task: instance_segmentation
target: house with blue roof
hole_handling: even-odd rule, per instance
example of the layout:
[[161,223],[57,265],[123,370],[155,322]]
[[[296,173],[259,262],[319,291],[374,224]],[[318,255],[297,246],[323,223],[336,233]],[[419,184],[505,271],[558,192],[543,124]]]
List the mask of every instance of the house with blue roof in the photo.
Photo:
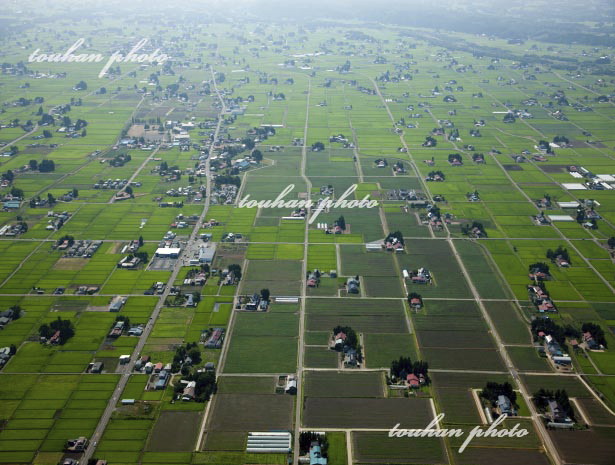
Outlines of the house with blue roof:
[[321,447],[315,440],[311,445],[309,453],[310,457],[310,465],[327,465],[327,459],[322,456]]

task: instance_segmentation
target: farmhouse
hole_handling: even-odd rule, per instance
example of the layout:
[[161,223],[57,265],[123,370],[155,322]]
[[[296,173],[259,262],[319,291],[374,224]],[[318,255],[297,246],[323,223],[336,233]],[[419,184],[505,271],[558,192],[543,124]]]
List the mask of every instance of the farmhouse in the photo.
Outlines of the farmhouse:
[[58,344],[60,343],[60,339],[61,333],[58,329],[50,338],[48,342],[49,344],[53,345]]
[[350,294],[359,294],[359,289],[360,285],[359,281],[355,278],[352,278],[352,277],[347,279],[346,286],[347,292]]
[[309,451],[309,465],[327,465],[327,458],[323,457],[322,454],[321,447],[317,441],[312,441]]
[[109,334],[110,339],[111,338],[115,338],[119,337],[123,333],[125,321],[117,321],[111,330]]
[[119,268],[130,269],[134,269],[137,267],[141,260],[139,257],[131,256],[126,256],[121,259],[117,264],[118,269]]
[[387,238],[384,245],[386,250],[388,251],[403,252],[404,248],[404,246],[402,242],[396,237],[390,237],[392,238]]
[[572,365],[572,361],[571,357],[563,352],[561,347],[559,343],[553,339],[549,334],[544,337],[545,345],[545,349],[547,353],[550,357],[554,364],[561,367],[569,367]]
[[90,441],[84,437],[80,437],[76,439],[70,439],[66,442],[65,447],[66,452],[81,452],[86,450]]
[[102,373],[102,371],[104,367],[104,363],[102,362],[95,362],[91,364],[90,365],[89,372],[92,373]]
[[419,379],[415,374],[411,373],[406,376],[406,380],[408,387],[412,388],[416,388],[415,389],[420,387],[420,381]]
[[548,411],[547,416],[550,421],[549,426],[560,428],[565,427],[572,427],[574,424],[572,420],[567,416],[563,408],[559,405],[557,401],[553,400],[548,400]]
[[358,360],[357,351],[353,348],[352,348],[345,346],[344,349],[344,367],[348,368],[351,367],[357,367],[358,365]]
[[183,390],[181,400],[184,401],[190,401],[194,399],[195,398],[196,382],[197,381],[189,381]]
[[587,331],[582,334],[583,341],[588,349],[591,350],[601,350],[603,347],[595,340],[590,332]]
[[[154,386],[155,390],[161,390],[165,389],[166,385],[169,380],[170,377],[167,371],[163,370],[161,370],[158,375],[158,378]],[[163,364],[159,363],[161,364],[157,364],[157,366]]]
[[126,303],[127,299],[126,297],[118,296],[116,296],[112,301],[109,307],[109,311],[112,312],[119,312],[125,303]]
[[503,395],[499,395],[496,403],[499,413],[509,416],[513,416],[517,414],[510,400],[507,396]]
[[218,349],[222,347],[224,336],[225,328],[214,328],[210,335],[204,344],[206,348],[211,348]]
[[0,348],[0,368],[2,367],[8,362],[12,355],[12,351],[10,346],[8,347],[4,347]]
[[411,272],[411,282],[414,284],[427,284],[431,283],[432,278],[430,273],[428,269],[422,268],[417,269],[419,270]]
[[245,306],[245,309],[248,310],[254,311],[258,309],[261,301],[261,297],[258,293],[254,293],[250,298],[248,302]]
[[296,395],[297,391],[297,380],[295,376],[294,375],[290,375],[287,377],[287,381],[284,390],[285,393],[292,395]]

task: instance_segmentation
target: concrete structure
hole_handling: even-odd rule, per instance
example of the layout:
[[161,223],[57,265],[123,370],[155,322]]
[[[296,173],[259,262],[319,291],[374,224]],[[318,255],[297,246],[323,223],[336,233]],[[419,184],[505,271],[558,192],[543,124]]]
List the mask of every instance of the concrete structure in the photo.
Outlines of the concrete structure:
[[181,253],[181,248],[167,247],[163,247],[165,248],[158,248],[155,253],[155,256],[159,258],[178,258],[180,253]]
[[208,264],[212,263],[216,252],[216,244],[211,243],[208,247],[201,246],[199,249],[198,262],[202,264]]

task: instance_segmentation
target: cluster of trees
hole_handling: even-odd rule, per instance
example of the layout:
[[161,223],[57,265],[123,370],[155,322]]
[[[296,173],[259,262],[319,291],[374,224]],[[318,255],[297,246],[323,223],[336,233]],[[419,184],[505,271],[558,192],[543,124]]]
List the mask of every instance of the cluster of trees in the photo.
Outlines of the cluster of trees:
[[504,395],[510,400],[512,405],[516,408],[519,406],[516,403],[517,395],[512,386],[509,382],[505,382],[501,384],[494,382],[488,382],[478,396],[490,402],[492,407],[495,406],[499,395]]
[[550,400],[555,400],[570,419],[576,421],[574,409],[571,404],[566,390],[559,390],[553,391],[540,388],[533,396],[532,400],[538,410],[544,412],[546,409]]
[[14,320],[20,319],[23,313],[23,309],[18,305],[14,305],[9,308],[10,311],[11,309],[13,313],[11,317],[13,321]]
[[362,359],[362,347],[360,343],[357,335],[355,331],[352,327],[348,326],[343,326],[339,325],[333,328],[333,334],[335,335],[341,332],[347,335],[345,341],[341,344],[336,345],[335,349],[342,352],[346,347],[354,349],[357,353],[357,358],[360,362]]
[[82,80],[78,82],[74,87],[75,90],[86,90],[87,88],[87,83]]
[[[121,167],[125,165],[127,163],[131,161],[131,155],[126,153],[122,153],[117,155],[109,162],[110,166],[117,167]],[[166,165],[166,162],[162,162],[165,163]]]
[[[586,218],[586,213],[584,208],[580,206],[577,210],[576,220],[578,224],[581,224],[585,222]],[[589,220],[592,224],[595,229],[596,226],[596,220],[594,219]]]
[[[180,169],[178,165],[174,165],[170,167],[166,161],[162,161],[159,166],[159,172],[162,173],[166,173],[172,171],[180,171]],[[129,161],[131,160],[130,155],[125,155],[129,157],[128,160]]]
[[403,235],[400,231],[397,231],[389,233],[385,239],[385,243],[388,242],[392,242],[394,238],[395,239],[396,239],[403,245],[405,245]]
[[422,375],[424,376],[426,386],[430,381],[428,375],[428,363],[419,359],[413,363],[410,357],[406,357],[400,356],[400,358],[391,362],[390,373],[391,378],[398,379],[405,379],[407,375],[412,374],[417,376]]
[[572,264],[569,254],[566,248],[564,248],[560,245],[554,252],[552,249],[548,249],[546,253],[546,258],[550,259],[553,263],[559,257],[560,257],[565,260],[570,264]]
[[195,401],[202,403],[210,400],[211,396],[217,392],[216,376],[214,372],[201,372],[199,373],[194,373],[190,375],[185,379],[189,381],[195,381],[196,384],[195,389]]
[[425,140],[422,144],[423,147],[436,147],[437,145],[437,141],[434,137],[430,136],[426,136]]
[[214,182],[217,187],[228,184],[229,185],[234,185],[238,187],[240,187],[241,183],[241,178],[237,176],[227,175],[220,175],[216,177]]
[[589,332],[592,336],[596,343],[601,345],[607,348],[607,342],[605,336],[604,330],[600,326],[590,322],[582,323],[581,332]]
[[76,131],[80,130],[84,128],[88,125],[87,121],[81,119],[77,119],[76,123],[75,121],[74,130]]
[[553,140],[554,143],[557,144],[569,144],[570,142],[568,138],[564,136],[555,136]]
[[[171,367],[171,372],[176,373],[181,370],[183,375],[186,375],[190,373],[189,365],[197,365],[203,360],[197,342],[191,342],[177,347],[174,356]],[[184,363],[189,356],[191,362],[188,364]]]
[[311,149],[313,151],[322,151],[325,149],[325,145],[321,142],[319,141],[312,144]]
[[535,262],[537,263],[530,264],[529,267],[529,271],[530,273],[541,272],[546,274],[549,275],[549,267],[546,263],[542,262]]
[[451,141],[455,141],[459,139],[459,130],[457,129],[452,129],[454,130],[450,131],[447,137],[448,140]]
[[45,98],[41,97],[35,97],[34,101],[31,101],[33,100],[22,97],[20,97],[20,98],[16,100],[17,105],[22,106],[27,106],[34,102],[35,103],[43,103]]
[[456,153],[454,154],[449,154],[448,157],[448,162],[451,163],[456,160],[460,163],[464,162],[463,161],[462,157],[460,154]]
[[22,189],[14,187],[12,187],[10,191],[10,195],[15,198],[23,199],[24,197],[24,192]]
[[16,224],[19,225],[21,228],[21,233],[23,234],[27,232],[28,230],[28,226],[26,222],[24,221],[20,221]]
[[242,272],[241,267],[239,264],[232,264],[228,266],[228,271],[234,275],[236,279],[236,282],[240,280],[242,276]]
[[142,263],[147,263],[149,259],[149,257],[148,252],[142,251],[140,252],[136,252],[132,254],[131,253],[128,257],[129,260],[132,260],[133,257],[136,257],[140,259]]
[[553,153],[553,151],[548,141],[542,140],[540,140],[538,144],[538,148],[542,150],[546,151],[546,153],[551,154]]
[[324,435],[309,431],[304,431],[300,433],[299,440],[299,444],[301,455],[307,454],[309,451],[312,442],[318,442],[321,448],[321,453],[323,457],[328,458],[328,453],[329,443],[326,435]]
[[465,224],[461,225],[461,230],[463,235],[469,235],[471,231],[475,229],[476,228],[481,232],[482,237],[487,237],[487,234],[481,222],[473,221],[471,225]]
[[265,289],[261,289],[260,293],[261,299],[267,302],[269,302],[270,298],[270,290],[267,288],[263,288]]
[[615,249],[615,237],[610,237],[607,242],[608,246],[613,249]]
[[344,216],[342,215],[335,221],[335,225],[339,226],[342,231],[346,230],[346,224]]
[[74,243],[74,237],[70,235],[65,235],[58,239],[58,240],[56,243],[57,246],[61,245],[64,241],[68,241],[68,243],[69,247],[73,245]]
[[48,340],[59,330],[59,334],[58,343],[62,345],[75,334],[74,327],[70,320],[64,320],[59,317],[57,319],[48,324],[44,324],[39,327],[39,336]]
[[[195,382],[195,396],[194,401],[202,403],[210,400],[211,396],[217,392],[216,376],[214,372],[197,372],[195,373],[189,373],[182,377],[182,380]],[[185,385],[178,381],[174,386],[174,392],[177,394],[183,391]]]
[[55,125],[55,122],[54,117],[48,114],[41,114],[41,118],[38,123],[40,125]]
[[405,168],[402,162],[397,162],[393,165],[393,169],[399,172],[405,172]]
[[10,146],[8,152],[10,155],[11,156],[17,155],[19,153],[19,149],[18,147],[13,145],[14,146]]
[[262,152],[259,150],[257,149],[252,151],[251,156],[255,161],[259,163],[262,161],[263,157]]
[[504,123],[513,123],[517,120],[512,112],[509,112],[504,115],[503,120]]
[[195,402],[204,402],[209,401],[212,395],[216,393],[217,389],[216,376],[214,372],[202,372],[200,373],[196,373],[192,375],[187,378],[188,381],[195,381],[196,384],[195,389]]
[[246,149],[250,150],[254,149],[255,145],[255,143],[253,139],[249,138],[245,138],[241,141],[244,146],[245,144]]
[[7,170],[6,172],[1,175],[2,180],[7,180],[5,181],[11,182],[13,181],[15,176],[12,170]]
[[29,160],[29,166],[32,171],[38,171],[42,173],[52,172],[55,171],[55,164],[52,160],[44,159],[40,163],[35,160]]
[[124,326],[125,328],[129,328],[130,324],[130,318],[127,316],[122,315],[118,315],[115,320],[117,322],[122,321],[124,322]]
[[555,341],[563,347],[565,346],[565,341],[567,337],[572,338],[576,338],[580,337],[580,332],[572,326],[568,324],[562,327],[557,324],[550,318],[535,318],[531,323],[531,329],[535,340],[539,340],[537,334],[541,331],[548,335],[551,335]]
[[344,64],[336,67],[336,71],[337,71],[340,73],[346,73],[350,72],[351,66],[351,65],[350,61],[347,60]]
[[[268,139],[269,136],[274,136],[276,133],[275,128],[274,128],[270,126],[267,126],[263,127],[253,127],[252,131],[251,132],[255,134],[261,142],[262,141]],[[253,101],[255,97],[251,96],[248,96],[248,101]]]
[[415,292],[411,292],[410,294],[409,292],[407,299],[410,304],[412,300],[413,299],[419,299],[422,306],[422,296],[419,294]]

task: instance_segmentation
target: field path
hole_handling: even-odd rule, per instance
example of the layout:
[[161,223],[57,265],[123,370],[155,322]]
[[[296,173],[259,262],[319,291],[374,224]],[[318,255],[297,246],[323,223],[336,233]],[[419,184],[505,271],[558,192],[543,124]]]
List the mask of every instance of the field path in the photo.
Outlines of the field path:
[[[508,371],[513,378],[530,410],[533,422],[539,432],[545,447],[557,465],[563,464],[558,450],[555,446],[534,406],[529,393],[523,383],[507,352],[506,347],[502,341],[492,320],[487,312],[484,304],[467,270],[455,245],[455,241],[450,238],[450,231],[445,223],[447,234],[447,241],[471,292],[493,337],[499,352],[506,365]],[[395,120],[376,82],[370,78],[388,113],[393,124]],[[429,196],[429,191],[424,180],[419,175],[419,180],[423,187],[425,193]],[[403,135],[399,135],[405,147],[407,147]],[[412,167],[418,172],[413,160]],[[411,159],[410,152],[408,153]]]

